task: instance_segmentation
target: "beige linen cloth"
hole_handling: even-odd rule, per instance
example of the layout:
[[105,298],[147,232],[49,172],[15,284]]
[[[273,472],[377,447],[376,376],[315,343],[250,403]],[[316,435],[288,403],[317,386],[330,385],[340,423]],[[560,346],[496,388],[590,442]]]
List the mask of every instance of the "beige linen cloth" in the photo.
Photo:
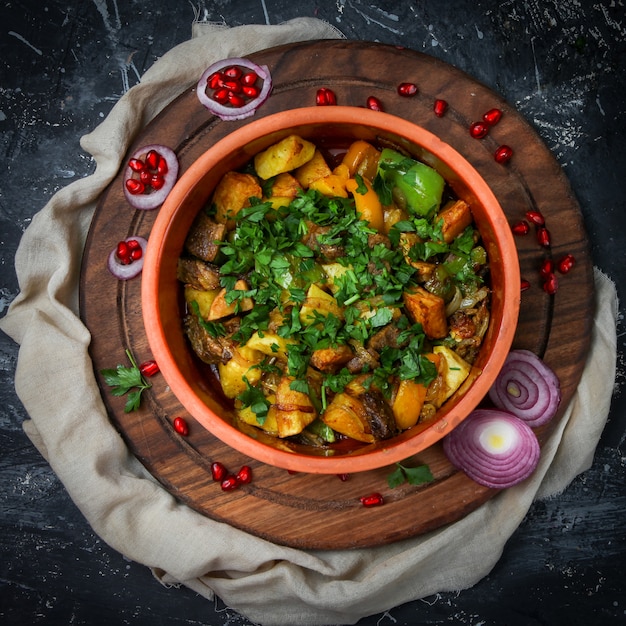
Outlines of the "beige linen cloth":
[[0,327],[20,345],[15,387],[31,419],[24,423],[26,433],[48,461],[96,533],[122,554],[149,567],[164,585],[186,585],[209,599],[216,594],[228,605],[262,626],[353,624],[361,618],[434,593],[468,588],[485,576],[498,560],[507,540],[519,525],[534,499],[548,497],[564,489],[576,475],[591,466],[594,451],[607,417],[615,374],[617,299],[614,284],[596,270],[597,303],[592,348],[580,387],[557,431],[545,446],[539,467],[529,480],[502,493],[460,521],[425,535],[386,546],[360,550],[304,551],[273,544],[207,518],[181,504],[165,491],[129,452],[108,419],[93,375],[88,350],[90,335],[78,317],[78,285],[82,250],[97,198],[116,173],[129,143],[140,129],[214,61],[293,41],[341,37],[331,25],[312,18],[300,18],[281,25],[228,27],[194,23],[194,37],[163,56],[117,104],[102,124],[80,142],[98,163],[95,173],[60,190],[34,218],[24,235],[15,260],[21,290]]

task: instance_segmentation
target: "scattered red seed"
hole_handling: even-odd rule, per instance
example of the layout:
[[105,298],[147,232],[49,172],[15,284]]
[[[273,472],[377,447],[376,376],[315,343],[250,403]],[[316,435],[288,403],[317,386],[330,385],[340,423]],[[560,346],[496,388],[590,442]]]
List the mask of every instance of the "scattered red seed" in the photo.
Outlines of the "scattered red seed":
[[187,423],[185,419],[181,417],[176,417],[173,422],[173,426],[175,431],[182,436],[187,436],[189,433],[189,428]]
[[381,112],[384,110],[381,101],[377,98],[373,96],[369,96],[366,103],[367,107],[368,108],[375,111],[379,111]]
[[481,139],[485,137],[488,133],[489,129],[488,125],[483,122],[475,122],[470,125],[470,134],[473,138],[477,139]]
[[555,274],[550,274],[546,279],[543,284],[543,289],[548,295],[553,295],[557,292],[558,288],[558,280]]
[[530,227],[527,221],[522,220],[512,225],[512,230],[515,235],[525,235],[529,233]]
[[221,489],[224,491],[231,491],[236,489],[240,486],[236,476],[232,475],[227,475],[221,482]]
[[550,234],[548,230],[545,226],[541,226],[537,228],[537,240],[540,245],[544,247],[549,247],[551,244],[551,239]]
[[530,282],[527,280],[522,278],[521,280],[520,287],[520,291],[523,292],[529,289],[531,286]]
[[228,473],[226,467],[220,462],[211,462],[211,471],[212,479],[217,482],[221,482],[226,477]]
[[140,181],[140,180],[132,178],[127,179],[125,184],[127,189],[131,194],[136,195],[142,194],[145,190],[145,184]]
[[330,89],[324,87],[317,90],[316,97],[316,106],[333,106],[337,104],[336,94]]
[[513,156],[513,152],[512,148],[506,145],[502,145],[497,148],[494,154],[494,158],[497,163],[503,164],[507,163]]
[[559,260],[557,264],[558,271],[562,274],[566,274],[570,272],[573,267],[575,263],[575,257],[571,254],[567,254]]
[[434,103],[433,108],[435,115],[440,118],[444,116],[448,108],[448,104],[446,100],[440,99],[436,99]]
[[545,226],[545,219],[540,211],[536,210],[530,210],[526,212],[526,217],[529,221],[538,226]]
[[545,258],[542,263],[539,272],[541,277],[545,280],[549,278],[554,272],[554,263],[553,259]]
[[414,83],[408,82],[403,82],[398,85],[397,91],[400,96],[406,97],[410,97],[415,96],[418,92],[418,87]]
[[343,473],[341,474],[337,474],[337,476],[342,482],[346,482],[349,478],[349,474],[347,473]]
[[483,116],[483,121],[490,126],[492,126],[498,123],[502,116],[502,111],[497,108],[493,108],[486,112]]
[[246,484],[251,482],[252,478],[252,470],[250,466],[244,465],[239,471],[236,476],[237,481],[241,484]]
[[147,360],[139,365],[139,369],[141,374],[146,377],[151,377],[157,374],[160,370],[158,365],[155,360]]
[[361,497],[360,500],[361,504],[365,507],[368,508],[384,504],[384,500],[383,496],[379,493],[373,493],[369,495]]

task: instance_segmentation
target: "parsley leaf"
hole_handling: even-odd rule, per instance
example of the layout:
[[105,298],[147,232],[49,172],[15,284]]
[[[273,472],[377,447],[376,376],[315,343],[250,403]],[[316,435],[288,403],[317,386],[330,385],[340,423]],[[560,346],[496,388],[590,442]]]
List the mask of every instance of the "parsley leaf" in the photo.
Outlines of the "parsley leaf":
[[414,467],[408,467],[400,463],[396,463],[396,468],[387,478],[388,486],[393,489],[406,482],[412,485],[418,485],[434,481],[434,477],[427,465],[423,465]]
[[139,408],[141,400],[141,395],[144,390],[152,386],[142,375],[131,352],[127,349],[126,354],[131,363],[131,368],[118,364],[115,369],[102,369],[100,373],[102,374],[107,385],[112,386],[111,393],[115,396],[122,396],[128,393],[124,411],[128,413]]

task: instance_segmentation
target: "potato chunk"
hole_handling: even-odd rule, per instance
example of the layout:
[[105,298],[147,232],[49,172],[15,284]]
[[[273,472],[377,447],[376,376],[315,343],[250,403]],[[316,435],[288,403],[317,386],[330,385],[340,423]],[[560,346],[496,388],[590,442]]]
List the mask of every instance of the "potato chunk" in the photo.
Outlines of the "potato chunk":
[[289,172],[303,165],[313,158],[316,148],[314,144],[296,135],[291,135],[282,140],[256,155],[254,159],[254,165],[257,175],[264,180],[266,180],[284,172]]
[[262,190],[256,178],[252,175],[229,170],[222,178],[214,191],[213,200],[216,210],[216,221],[222,224],[225,224],[227,229],[231,230],[235,228],[235,223],[234,219],[236,215],[242,208],[250,206],[249,198],[253,197],[262,198]]
[[362,402],[357,398],[345,393],[338,393],[333,399],[324,412],[321,417],[322,421],[334,430],[351,438],[367,443],[374,443],[375,437],[371,430],[366,409]]
[[295,379],[289,376],[283,376],[280,381],[276,390],[276,403],[274,404],[278,436],[282,438],[299,434],[305,428],[316,419],[317,413],[308,395],[302,392],[291,389],[290,386]]
[[436,346],[432,349],[435,354],[440,355],[445,366],[442,371],[444,382],[444,391],[443,393],[444,401],[450,397],[461,385],[469,375],[471,369],[469,364],[451,349],[445,346]]
[[445,301],[440,297],[431,293],[422,287],[418,286],[404,292],[403,297],[404,303],[410,318],[415,322],[420,323],[426,336],[432,339],[443,338],[448,334],[447,318],[445,312]]
[[295,177],[303,188],[308,188],[312,182],[318,179],[323,178],[331,174],[331,170],[323,156],[319,150],[316,150],[312,158],[306,163],[295,170],[294,173]]
[[473,219],[469,205],[462,200],[457,200],[446,205],[436,216],[435,221],[443,220],[442,231],[445,243],[450,243],[468,227],[472,224]]

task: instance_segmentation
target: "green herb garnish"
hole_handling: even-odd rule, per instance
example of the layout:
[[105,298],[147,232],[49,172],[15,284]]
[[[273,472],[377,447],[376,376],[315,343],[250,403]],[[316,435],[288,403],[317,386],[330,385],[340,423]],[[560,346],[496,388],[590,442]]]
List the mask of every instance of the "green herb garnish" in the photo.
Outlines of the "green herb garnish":
[[400,463],[396,463],[396,469],[388,476],[387,481],[390,488],[394,488],[406,482],[412,485],[418,485],[434,481],[434,477],[427,465],[422,465],[414,467],[408,467]]
[[103,376],[107,385],[112,386],[111,393],[115,396],[128,395],[124,411],[128,413],[139,408],[141,400],[141,393],[152,386],[141,373],[137,364],[131,352],[127,349],[126,354],[131,363],[131,368],[118,364],[115,369],[104,369],[100,372]]

